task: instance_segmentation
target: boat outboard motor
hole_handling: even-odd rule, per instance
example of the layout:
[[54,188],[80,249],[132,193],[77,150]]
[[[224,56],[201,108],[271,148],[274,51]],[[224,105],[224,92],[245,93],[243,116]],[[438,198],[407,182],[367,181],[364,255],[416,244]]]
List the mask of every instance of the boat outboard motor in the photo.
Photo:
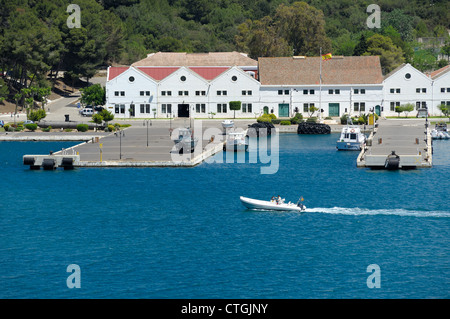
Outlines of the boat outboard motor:
[[399,167],[400,162],[400,158],[396,153],[395,155],[395,151],[392,151],[390,155],[387,156],[385,163],[385,168],[389,169],[390,170],[398,169]]

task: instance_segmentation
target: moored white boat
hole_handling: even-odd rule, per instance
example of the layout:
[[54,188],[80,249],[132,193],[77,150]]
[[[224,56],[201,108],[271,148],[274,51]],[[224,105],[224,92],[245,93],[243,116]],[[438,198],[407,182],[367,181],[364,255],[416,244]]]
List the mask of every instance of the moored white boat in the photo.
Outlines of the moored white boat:
[[232,120],[226,120],[222,121],[222,126],[224,129],[228,129],[234,127],[234,121]]
[[306,210],[306,206],[305,206],[299,202],[298,204],[293,203],[289,202],[290,203],[284,203],[284,200],[278,201],[274,200],[268,201],[258,200],[240,196],[241,203],[247,208],[253,210],[263,210],[286,211],[296,211],[300,212]]
[[229,133],[227,138],[226,141],[226,145],[225,147],[226,151],[235,151],[233,152],[242,151],[247,151],[248,147],[248,142],[247,140],[244,132],[232,132],[230,133]]
[[354,150],[358,151],[362,149],[366,140],[366,136],[362,133],[360,127],[352,124],[351,120],[349,117],[347,126],[343,127],[339,140],[337,141],[336,148],[339,150]]
[[431,132],[431,135],[432,139],[450,139],[450,135],[447,130],[447,125],[444,123],[437,123],[435,127]]

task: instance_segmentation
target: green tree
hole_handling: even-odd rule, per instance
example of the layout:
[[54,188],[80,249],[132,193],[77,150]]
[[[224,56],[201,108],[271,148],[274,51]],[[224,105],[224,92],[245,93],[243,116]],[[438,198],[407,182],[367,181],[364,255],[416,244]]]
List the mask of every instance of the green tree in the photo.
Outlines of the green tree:
[[355,56],[361,56],[367,51],[368,47],[366,35],[365,33],[362,33],[360,37],[359,41],[355,47],[353,54]]
[[38,122],[42,119],[46,117],[46,113],[45,110],[41,109],[37,109],[39,110],[31,110],[28,114],[28,119],[33,121],[34,122]]
[[390,37],[384,36],[380,34],[376,34],[367,39],[367,43],[368,47],[366,53],[363,55],[375,55],[380,57],[381,66],[385,74],[389,73],[391,71],[398,66],[404,62],[403,52],[400,48],[394,45]]
[[291,56],[293,51],[292,47],[284,38],[279,36],[274,25],[271,17],[265,17],[260,20],[253,21],[249,20],[239,26],[239,33],[236,37],[237,47],[242,51],[248,52],[250,57],[256,59],[259,57],[284,56]]
[[230,101],[229,104],[230,110],[233,110],[234,112],[234,119],[235,117],[235,112],[241,109],[241,101]]
[[95,84],[88,87],[80,89],[81,93],[81,101],[83,104],[90,105],[104,105],[106,99],[105,90],[100,84]]
[[112,121],[114,118],[114,114],[109,111],[105,109],[103,109],[100,113],[100,114],[105,122],[108,124],[108,122]]
[[399,113],[398,114],[398,117],[400,117],[400,112],[401,114],[404,110],[403,106],[401,104],[400,106],[396,106],[395,108],[395,112]]
[[408,117],[409,112],[415,111],[414,110],[415,106],[411,103],[407,103],[402,106],[402,107],[404,114],[405,112],[405,117]]
[[419,70],[423,72],[430,70],[433,70],[436,66],[437,60],[435,56],[430,50],[426,49],[421,49],[416,51],[415,51],[413,56],[412,65]]
[[0,103],[4,101],[8,96],[9,93],[9,89],[7,85],[3,79],[1,77],[0,80]]
[[319,53],[319,49],[321,46],[324,52],[328,52],[331,48],[331,42],[325,33],[325,21],[323,12],[315,7],[309,5],[305,2],[295,2],[289,6],[282,4],[278,7],[274,18],[276,28],[281,36],[291,45],[292,45],[296,55],[300,55],[317,56]]
[[449,118],[449,122],[450,120],[450,107],[449,105],[441,104],[439,105],[438,106],[438,107],[443,114]]

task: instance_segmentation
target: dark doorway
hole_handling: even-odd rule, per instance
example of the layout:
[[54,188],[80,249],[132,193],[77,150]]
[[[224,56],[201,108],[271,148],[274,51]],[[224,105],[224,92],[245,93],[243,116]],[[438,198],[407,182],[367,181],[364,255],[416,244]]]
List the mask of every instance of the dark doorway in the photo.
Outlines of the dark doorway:
[[189,104],[178,104],[178,117],[189,117]]

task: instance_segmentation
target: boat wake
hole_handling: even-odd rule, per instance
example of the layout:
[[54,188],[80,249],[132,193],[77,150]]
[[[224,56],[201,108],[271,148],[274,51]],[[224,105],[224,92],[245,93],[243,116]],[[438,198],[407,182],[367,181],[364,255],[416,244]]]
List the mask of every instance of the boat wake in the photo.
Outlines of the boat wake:
[[352,215],[356,216],[363,215],[385,215],[402,216],[425,217],[439,217],[450,218],[450,211],[426,211],[418,210],[396,209],[379,209],[353,208],[334,207],[332,208],[307,208],[305,212],[308,213],[318,213],[333,214]]

